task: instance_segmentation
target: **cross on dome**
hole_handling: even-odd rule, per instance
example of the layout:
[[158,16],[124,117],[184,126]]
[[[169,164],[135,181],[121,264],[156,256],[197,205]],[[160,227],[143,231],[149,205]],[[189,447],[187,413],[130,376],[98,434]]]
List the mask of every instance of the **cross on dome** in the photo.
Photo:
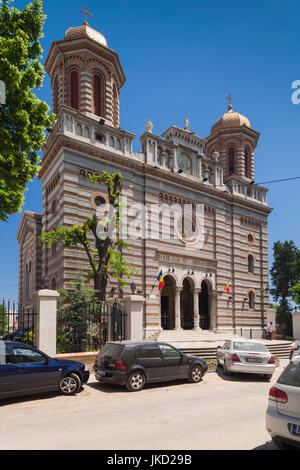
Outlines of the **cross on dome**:
[[85,5],[83,9],[81,8],[78,10],[84,15],[85,19],[84,24],[88,24],[87,20],[88,16],[90,18],[94,17],[89,13],[87,5],[86,7]]

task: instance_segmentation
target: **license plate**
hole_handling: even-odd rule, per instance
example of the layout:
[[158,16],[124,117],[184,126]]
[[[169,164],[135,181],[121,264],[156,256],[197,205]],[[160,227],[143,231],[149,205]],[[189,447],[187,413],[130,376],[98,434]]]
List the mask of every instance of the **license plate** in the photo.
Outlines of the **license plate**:
[[246,362],[257,363],[261,363],[261,359],[257,358],[253,358],[249,357],[251,358],[246,358]]
[[295,435],[300,435],[300,426],[299,426],[295,424],[293,424],[292,427],[292,434]]

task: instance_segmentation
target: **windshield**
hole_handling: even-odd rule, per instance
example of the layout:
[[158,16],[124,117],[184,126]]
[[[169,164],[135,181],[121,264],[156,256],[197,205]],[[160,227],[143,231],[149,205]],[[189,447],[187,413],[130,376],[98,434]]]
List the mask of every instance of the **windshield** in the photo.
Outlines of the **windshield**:
[[119,359],[123,351],[124,347],[124,345],[119,344],[115,344],[109,343],[104,346],[98,355],[98,357],[102,357],[105,356],[109,357],[113,359]]
[[281,375],[278,380],[279,385],[280,384],[287,385],[298,387],[300,387],[300,364],[299,362],[293,363],[295,362],[291,362],[286,368]]
[[244,342],[234,342],[233,345],[233,350],[238,351],[261,352],[268,352],[263,344],[258,343]]

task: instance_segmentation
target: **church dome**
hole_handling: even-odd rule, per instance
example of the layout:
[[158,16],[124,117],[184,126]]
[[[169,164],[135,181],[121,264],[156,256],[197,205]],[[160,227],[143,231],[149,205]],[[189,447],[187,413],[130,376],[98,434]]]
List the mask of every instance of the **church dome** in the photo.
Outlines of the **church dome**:
[[65,39],[69,39],[70,40],[85,37],[89,38],[103,46],[108,47],[107,41],[106,40],[104,36],[99,32],[92,28],[85,22],[83,25],[76,27],[72,27],[67,30],[65,34]]
[[249,120],[244,116],[232,110],[232,106],[231,103],[228,107],[228,112],[226,113],[214,123],[212,127],[211,132],[212,133],[217,130],[225,128],[233,128],[240,127],[245,125],[246,127],[251,128],[251,125]]

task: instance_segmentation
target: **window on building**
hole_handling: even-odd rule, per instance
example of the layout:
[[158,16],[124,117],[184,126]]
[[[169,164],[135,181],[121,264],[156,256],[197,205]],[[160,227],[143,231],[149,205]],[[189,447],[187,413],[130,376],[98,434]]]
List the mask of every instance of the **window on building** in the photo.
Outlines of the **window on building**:
[[249,303],[249,309],[254,309],[255,307],[255,296],[253,291],[250,291],[248,295]]
[[245,177],[250,178],[250,151],[249,147],[246,147],[244,151],[244,159],[245,173]]
[[228,151],[228,168],[229,176],[233,175],[235,172],[235,161],[234,148],[230,147]]
[[113,89],[113,123],[114,127],[118,127],[118,96],[116,87],[114,84]]
[[93,99],[94,103],[94,113],[98,116],[102,116],[102,82],[101,78],[98,74],[94,74],[94,94]]
[[54,277],[52,280],[51,286],[52,290],[56,290],[56,281]]
[[75,70],[71,73],[70,80],[70,103],[71,107],[78,110],[79,108],[79,81],[78,74]]
[[[55,255],[56,253],[57,248],[57,244],[55,242],[52,246],[52,255]],[[55,232],[56,232],[56,229],[52,230]]]
[[248,258],[248,273],[254,273],[254,257],[251,255],[249,255]]

